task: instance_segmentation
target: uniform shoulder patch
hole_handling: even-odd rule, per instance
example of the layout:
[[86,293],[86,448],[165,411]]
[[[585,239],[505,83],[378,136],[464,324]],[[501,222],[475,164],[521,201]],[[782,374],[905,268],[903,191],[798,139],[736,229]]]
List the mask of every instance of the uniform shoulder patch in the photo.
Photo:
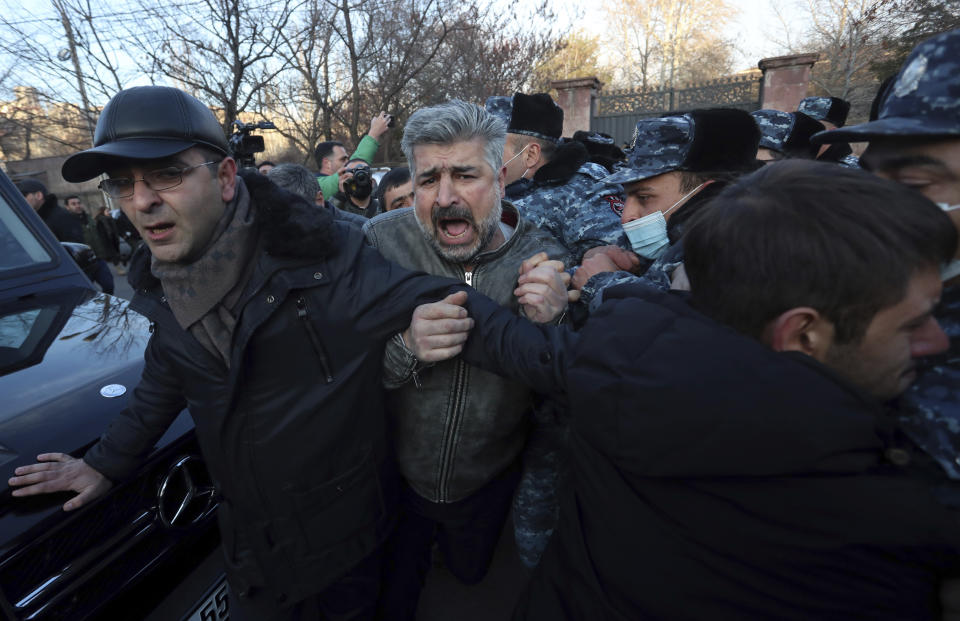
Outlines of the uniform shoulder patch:
[[619,194],[611,194],[602,197],[603,200],[607,201],[612,211],[616,214],[618,218],[621,217],[625,204],[623,200]]

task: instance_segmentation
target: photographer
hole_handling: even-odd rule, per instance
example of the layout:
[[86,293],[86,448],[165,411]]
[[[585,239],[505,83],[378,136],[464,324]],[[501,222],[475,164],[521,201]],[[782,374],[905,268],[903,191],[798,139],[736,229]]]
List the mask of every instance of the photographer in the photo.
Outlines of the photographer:
[[360,141],[352,155],[348,159],[348,153],[343,144],[337,141],[320,142],[316,147],[314,154],[319,171],[318,182],[325,197],[330,197],[337,192],[339,180],[339,174],[347,161],[359,159],[371,164],[379,147],[381,139],[393,125],[393,117],[386,112],[381,112],[371,119],[369,131]]
[[337,208],[344,211],[360,215],[366,218],[371,218],[380,212],[380,202],[373,196],[374,182],[369,165],[363,159],[353,159],[339,172],[339,191],[330,198],[330,202]]

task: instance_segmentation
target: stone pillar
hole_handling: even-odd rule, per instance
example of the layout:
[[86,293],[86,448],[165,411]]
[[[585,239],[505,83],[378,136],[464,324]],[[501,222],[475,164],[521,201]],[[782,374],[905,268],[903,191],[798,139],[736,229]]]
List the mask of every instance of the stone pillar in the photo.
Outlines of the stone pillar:
[[590,131],[592,117],[595,113],[597,93],[602,83],[595,77],[588,77],[554,81],[551,82],[551,87],[558,92],[558,103],[564,112],[563,136],[571,137],[576,130]]
[[800,102],[807,94],[811,69],[818,59],[818,54],[801,54],[761,59],[758,64],[763,74],[761,105],[762,109],[773,109],[787,112],[791,112],[796,110]]

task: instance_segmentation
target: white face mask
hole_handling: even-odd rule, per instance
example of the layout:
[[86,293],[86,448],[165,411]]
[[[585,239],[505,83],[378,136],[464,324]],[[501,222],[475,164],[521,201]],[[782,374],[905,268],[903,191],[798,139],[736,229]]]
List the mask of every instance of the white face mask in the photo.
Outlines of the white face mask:
[[[530,145],[530,142],[526,145],[512,157],[510,159],[503,163],[504,168],[505,167],[522,154]],[[521,176],[521,178],[524,178],[529,169],[528,167]]]
[[682,197],[669,208],[662,212],[658,210],[641,218],[624,224],[623,229],[635,252],[639,255],[649,259],[657,259],[665,250],[669,243],[665,215],[683,203],[691,196],[704,187],[709,182],[704,182]]
[[[960,274],[960,259],[955,258],[941,267],[941,281],[945,282],[954,278]],[[951,205],[944,202],[937,202],[937,206],[941,208],[945,212],[949,212],[955,210],[960,209],[960,204]]]

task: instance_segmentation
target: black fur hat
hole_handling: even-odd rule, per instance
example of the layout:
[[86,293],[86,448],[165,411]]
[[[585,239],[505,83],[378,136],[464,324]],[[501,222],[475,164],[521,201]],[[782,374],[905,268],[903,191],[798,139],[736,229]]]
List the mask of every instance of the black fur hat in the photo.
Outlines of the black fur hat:
[[800,111],[792,112],[786,112],[769,109],[755,111],[751,113],[760,129],[762,135],[759,146],[779,153],[789,158],[813,158],[818,154],[819,146],[811,143],[810,138],[815,134],[824,130],[823,124]]
[[627,163],[604,181],[611,183],[627,184],[672,171],[735,172],[747,172],[755,169],[757,148],[760,140],[760,132],[750,113],[737,109],[717,108],[695,110],[688,113],[640,120],[636,125],[633,143],[627,154]]
[[690,171],[727,172],[744,172],[754,170],[760,137],[760,131],[749,112],[737,109],[718,108],[694,110],[688,114],[694,119],[694,135],[688,153],[680,169]]
[[837,127],[843,127],[848,116],[851,104],[847,101],[837,97],[807,97],[801,101],[797,110],[819,121],[825,120]]
[[517,92],[512,99],[512,109],[507,132],[532,136],[536,138],[557,142],[562,135],[563,129],[563,111],[552,99],[547,93],[541,93],[527,95]]
[[783,145],[783,153],[789,157],[804,158],[815,158],[819,150],[819,145],[811,143],[810,138],[815,134],[826,129],[820,122],[802,112],[798,111],[793,113],[796,117],[793,128]]

